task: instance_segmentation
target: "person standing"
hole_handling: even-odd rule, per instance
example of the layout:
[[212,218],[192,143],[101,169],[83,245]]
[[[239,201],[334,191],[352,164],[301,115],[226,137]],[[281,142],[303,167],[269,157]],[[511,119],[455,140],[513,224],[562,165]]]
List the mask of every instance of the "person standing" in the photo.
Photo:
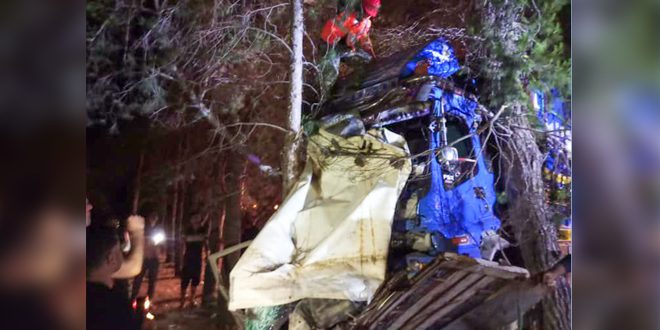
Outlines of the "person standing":
[[[141,216],[135,215],[130,215],[127,220],[126,231],[125,236],[127,236],[131,246],[129,253],[123,259],[121,267],[111,276],[116,279],[129,279],[138,275],[141,271],[144,252],[144,226],[145,220]],[[86,227],[102,226],[98,224],[92,224],[91,217],[91,212],[93,206],[86,197]]]
[[135,300],[139,293],[143,279],[146,274],[148,281],[148,288],[147,295],[153,303],[154,298],[155,288],[158,276],[159,264],[159,250],[165,238],[164,232],[159,223],[159,217],[157,213],[151,212],[147,218],[147,225],[145,229],[144,261],[143,262],[142,271],[135,278],[133,282],[133,286],[131,298]]
[[201,214],[193,214],[190,221],[190,226],[184,233],[183,239],[185,250],[181,278],[180,308],[184,308],[186,290],[190,284],[190,294],[189,299],[191,308],[195,306],[194,298],[200,281],[202,266],[202,254],[206,241],[206,231],[202,225]]
[[123,262],[123,255],[121,251],[118,237],[112,228],[99,226],[87,228],[87,250],[86,311],[86,324],[88,330],[114,330],[118,329],[133,330],[138,330],[140,326],[139,318],[132,308],[128,297],[117,290],[114,284],[113,274],[119,270]]

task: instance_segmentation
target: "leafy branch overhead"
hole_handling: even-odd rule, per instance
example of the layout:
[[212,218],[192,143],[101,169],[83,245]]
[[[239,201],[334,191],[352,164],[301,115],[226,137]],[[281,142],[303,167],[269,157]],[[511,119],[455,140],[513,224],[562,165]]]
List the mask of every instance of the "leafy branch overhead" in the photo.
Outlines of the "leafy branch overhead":
[[245,102],[238,102],[247,95],[266,92],[269,88],[278,88],[285,79],[286,55],[288,47],[278,27],[286,14],[286,4],[269,5],[266,1],[252,6],[233,4],[228,1],[216,1],[213,6],[195,1],[169,2],[112,2],[96,1],[87,4],[88,23],[87,28],[88,58],[87,67],[88,97],[87,112],[91,124],[112,123],[120,119],[129,119],[134,115],[150,116],[166,125],[174,126],[192,120],[182,113],[191,108],[201,112],[200,102],[204,103],[206,108],[220,115],[235,115],[245,107]]
[[526,100],[530,89],[537,89],[548,93],[555,87],[565,98],[570,98],[571,85],[570,68],[570,54],[565,45],[564,39],[565,33],[562,29],[562,20],[567,19],[559,15],[568,8],[568,0],[549,0],[545,1],[525,0],[515,0],[513,1],[498,1],[478,2],[480,14],[471,29],[473,33],[483,37],[482,45],[484,53],[476,68],[476,74],[482,81],[482,102],[492,108],[509,102]]

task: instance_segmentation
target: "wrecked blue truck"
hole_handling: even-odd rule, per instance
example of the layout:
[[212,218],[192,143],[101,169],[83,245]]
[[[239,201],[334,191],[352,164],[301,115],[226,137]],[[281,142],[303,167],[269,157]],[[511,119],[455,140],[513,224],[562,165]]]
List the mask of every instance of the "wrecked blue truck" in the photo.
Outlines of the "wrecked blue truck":
[[292,191],[247,249],[230,274],[229,309],[234,310],[258,308],[263,311],[282,311],[281,316],[297,329],[328,328],[343,324],[352,329],[491,329],[509,324],[543,298],[543,288],[529,280],[531,274],[525,269],[493,262],[497,253],[510,245],[503,239],[496,195],[496,162],[492,162],[482,130],[493,115],[479,104],[471,83],[463,82],[459,72],[460,67],[452,48],[446,40],[439,39],[354,68],[353,73],[338,79],[328,100],[305,126],[309,137],[306,167]]
[[402,52],[372,63],[337,81],[331,100],[325,104],[318,116],[326,129],[334,129],[342,135],[359,134],[370,128],[385,127],[405,137],[412,155],[413,171],[400,197],[395,215],[391,243],[390,263],[395,269],[419,263],[426,264],[441,252],[453,252],[471,257],[492,260],[496,252],[509,244],[497,234],[501,224],[495,210],[496,197],[493,172],[490,161],[477,130],[483,120],[492,115],[478,104],[476,96],[466,90],[469,84],[461,85],[452,77],[461,69],[452,48],[447,41],[441,38],[422,46]]

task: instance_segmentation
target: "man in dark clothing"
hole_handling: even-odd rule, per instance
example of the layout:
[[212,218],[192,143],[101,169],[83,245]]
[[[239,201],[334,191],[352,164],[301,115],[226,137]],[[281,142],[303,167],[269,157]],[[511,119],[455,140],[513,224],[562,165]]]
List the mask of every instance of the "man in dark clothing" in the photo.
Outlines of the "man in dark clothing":
[[132,330],[139,330],[139,318],[132,308],[127,296],[116,290],[112,276],[121,266],[123,259],[118,238],[115,231],[109,228],[101,227],[88,227],[87,232],[87,265],[86,306],[87,330],[115,330],[119,329]]
[[201,215],[196,214],[191,217],[191,225],[184,234],[183,240],[185,244],[185,248],[183,266],[181,276],[180,308],[184,307],[186,289],[190,284],[190,294],[189,299],[191,308],[195,306],[194,298],[200,281],[202,266],[202,254],[206,241],[206,231],[202,226]]
[[159,265],[159,249],[165,238],[163,229],[159,225],[159,217],[157,213],[151,213],[147,219],[147,225],[145,229],[144,260],[141,273],[134,279],[131,298],[135,299],[139,292],[144,276],[148,275],[148,288],[147,295],[152,302],[154,298],[155,287],[158,275]]

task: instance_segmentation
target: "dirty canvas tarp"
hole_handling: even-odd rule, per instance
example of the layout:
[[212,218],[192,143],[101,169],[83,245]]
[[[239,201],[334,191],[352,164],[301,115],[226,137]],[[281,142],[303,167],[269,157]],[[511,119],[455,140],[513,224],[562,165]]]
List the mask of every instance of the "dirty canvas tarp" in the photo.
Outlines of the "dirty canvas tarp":
[[292,191],[246,251],[232,271],[230,277],[230,310],[285,304],[305,298],[348,299],[354,301],[368,301],[384,279],[392,219],[398,197],[410,173],[409,154],[405,139],[387,130],[371,131],[367,135],[345,138],[322,131],[310,138],[307,165]]

